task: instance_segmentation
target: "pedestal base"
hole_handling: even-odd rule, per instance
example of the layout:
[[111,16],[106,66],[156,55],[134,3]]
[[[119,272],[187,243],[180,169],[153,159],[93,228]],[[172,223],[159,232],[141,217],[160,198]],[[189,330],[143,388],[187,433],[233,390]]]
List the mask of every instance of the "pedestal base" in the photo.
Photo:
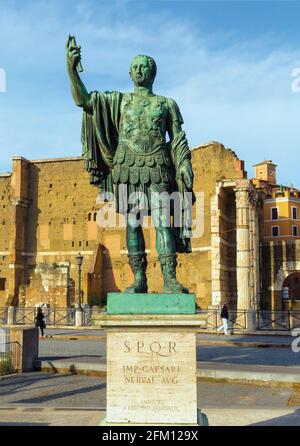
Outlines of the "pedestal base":
[[109,293],[107,301],[107,314],[111,314],[119,315],[124,314],[128,315],[133,314],[141,315],[146,314],[165,314],[173,315],[177,314],[181,315],[186,314],[195,314],[195,294],[173,293],[169,294],[165,293]]
[[203,425],[207,420],[197,409],[196,350],[196,331],[199,326],[199,316],[195,314],[195,294],[143,294],[109,293],[107,302],[108,314],[101,317],[101,326],[107,330],[107,414],[105,425],[164,426],[192,426]]
[[[176,423],[162,424],[156,424],[155,427],[158,426],[169,426],[174,427],[179,426],[183,427],[202,426],[209,426],[209,424],[207,416],[203,413],[202,413],[200,409],[197,409],[197,424],[185,424],[181,423],[181,424]],[[121,423],[108,423],[106,418],[99,423],[99,426],[111,426],[109,427],[118,426],[141,426],[145,427],[149,426],[149,427],[154,425],[149,424],[145,424]]]

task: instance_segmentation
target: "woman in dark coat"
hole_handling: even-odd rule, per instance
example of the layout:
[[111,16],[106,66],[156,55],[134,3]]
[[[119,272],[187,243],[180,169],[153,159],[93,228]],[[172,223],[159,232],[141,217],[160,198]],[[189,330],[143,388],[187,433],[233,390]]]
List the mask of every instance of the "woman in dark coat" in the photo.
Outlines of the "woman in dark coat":
[[44,327],[45,329],[44,315],[42,310],[39,306],[36,317],[35,318],[35,326],[40,328],[41,332],[41,335],[44,336]]

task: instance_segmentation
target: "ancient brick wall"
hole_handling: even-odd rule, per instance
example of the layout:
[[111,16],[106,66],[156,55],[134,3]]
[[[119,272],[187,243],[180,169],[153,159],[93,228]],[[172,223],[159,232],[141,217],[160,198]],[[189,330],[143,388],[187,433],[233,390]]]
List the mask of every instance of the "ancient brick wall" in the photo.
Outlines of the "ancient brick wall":
[[[79,251],[83,255],[82,278],[83,301],[95,304],[103,302],[107,292],[125,289],[133,279],[127,258],[125,228],[99,228],[96,221],[96,214],[100,207],[96,202],[99,189],[89,184],[89,175],[84,171],[83,160],[79,158],[64,158],[29,162],[28,185],[28,203],[26,225],[26,246],[22,253],[23,263],[26,272],[23,286],[28,288],[22,295],[26,305],[32,304],[39,298],[34,296],[32,283],[37,265],[64,262],[71,262],[70,277],[77,289],[77,272],[76,257]],[[200,227],[192,241],[192,253],[188,255],[182,254],[178,255],[178,279],[192,292],[196,293],[198,306],[205,308],[211,303],[211,199],[216,195],[216,184],[219,179],[230,178],[234,179],[246,177],[246,173],[243,169],[243,162],[238,159],[234,153],[218,143],[211,143],[192,149],[192,159],[195,175],[195,190],[198,200],[193,210],[194,221],[197,215],[200,220]],[[163,284],[155,247],[155,231],[152,227],[144,230],[148,257],[148,266],[149,292],[161,291]],[[224,221],[232,216],[227,217],[228,212],[232,214],[232,206],[224,205]],[[227,248],[224,251],[224,262],[231,262],[231,255]],[[63,299],[59,298],[59,306],[63,304]],[[18,182],[20,190],[23,182]],[[205,211],[202,219],[201,209]]]
[[[94,255],[98,248],[100,240],[100,232],[94,219],[97,209],[96,201],[98,189],[90,186],[88,174],[84,171],[82,159],[78,158],[68,159],[31,162],[30,167],[30,190],[27,246],[26,253],[28,264],[28,274],[30,275],[36,266],[41,263],[50,264],[67,261],[71,262],[71,269],[70,276],[73,282],[77,282],[77,270],[76,257],[79,252],[83,255],[82,276],[82,285],[84,300],[87,301],[88,274],[93,273]],[[60,305],[64,302],[60,298]],[[100,285],[97,291],[99,296]]]
[[12,214],[11,197],[11,174],[4,174],[0,176],[0,308],[6,304],[8,297],[8,288],[9,266],[10,233],[11,225]]
[[275,310],[287,309],[290,304],[293,308],[293,302],[284,302],[282,298],[282,289],[284,281],[289,275],[300,271],[300,240],[288,240],[290,241],[264,242],[261,247],[262,253],[262,279],[261,308],[271,310],[277,309]]

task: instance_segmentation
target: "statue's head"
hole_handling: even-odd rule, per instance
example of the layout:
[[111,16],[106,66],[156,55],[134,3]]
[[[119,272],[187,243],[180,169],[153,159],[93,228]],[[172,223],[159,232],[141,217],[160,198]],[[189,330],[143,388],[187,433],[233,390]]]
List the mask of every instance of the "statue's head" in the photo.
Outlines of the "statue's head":
[[156,63],[155,63],[154,59],[149,56],[145,55],[136,55],[132,61],[130,67],[130,77],[136,86],[148,86],[153,84],[156,75],[157,69]]

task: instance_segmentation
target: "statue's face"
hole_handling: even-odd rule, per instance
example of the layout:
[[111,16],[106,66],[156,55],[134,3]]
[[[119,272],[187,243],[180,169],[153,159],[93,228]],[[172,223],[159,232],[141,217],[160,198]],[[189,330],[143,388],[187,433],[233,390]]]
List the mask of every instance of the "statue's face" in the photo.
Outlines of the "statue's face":
[[139,56],[134,58],[131,64],[130,71],[130,76],[135,85],[140,86],[145,86],[153,83],[153,75],[149,61],[147,57]]

